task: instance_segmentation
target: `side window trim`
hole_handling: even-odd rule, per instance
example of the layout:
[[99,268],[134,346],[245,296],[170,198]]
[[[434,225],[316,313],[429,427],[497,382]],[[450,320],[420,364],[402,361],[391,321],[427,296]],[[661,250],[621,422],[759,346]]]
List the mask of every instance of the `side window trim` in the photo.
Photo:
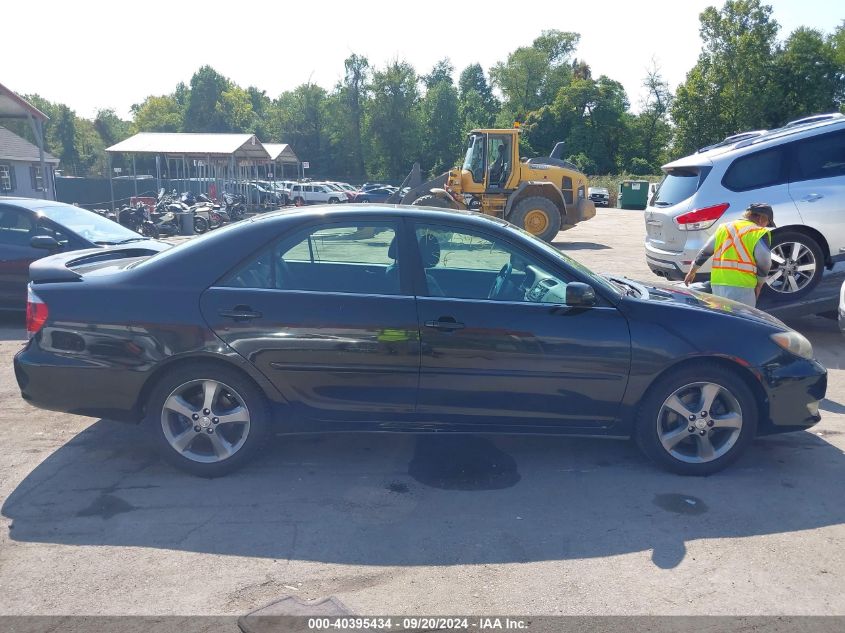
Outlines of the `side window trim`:
[[[335,220],[327,222],[318,218],[306,223],[295,226],[287,237],[274,237],[246,256],[237,264],[220,276],[210,287],[215,288],[232,288],[246,290],[258,290],[270,292],[287,292],[321,294],[351,294],[362,296],[411,297],[416,295],[412,286],[410,266],[407,264],[409,247],[407,243],[408,230],[405,219],[395,217],[387,219],[374,216],[366,216],[351,222],[366,224],[378,224],[390,226],[396,235],[398,249],[396,261],[399,266],[399,292],[393,294],[314,290],[285,289],[276,287],[276,267],[273,262],[283,243],[294,244],[299,236],[307,235],[311,263],[319,263],[314,256],[311,237],[318,230],[325,228],[350,226],[350,220]],[[270,264],[271,287],[244,287],[227,285],[233,278],[263,254],[269,252]],[[375,265],[363,263],[349,265]]]

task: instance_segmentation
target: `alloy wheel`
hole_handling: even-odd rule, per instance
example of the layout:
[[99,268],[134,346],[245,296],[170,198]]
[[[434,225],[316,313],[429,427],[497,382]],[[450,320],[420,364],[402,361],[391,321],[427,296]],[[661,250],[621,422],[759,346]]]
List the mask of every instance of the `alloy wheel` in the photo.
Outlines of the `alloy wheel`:
[[247,439],[250,429],[250,414],[243,399],[235,390],[221,382],[209,379],[189,381],[174,389],[165,400],[161,414],[161,424],[165,438],[173,449],[182,456],[195,462],[214,463],[230,458],[239,451]]
[[786,242],[775,246],[771,249],[772,267],[766,282],[772,290],[776,292],[786,294],[798,292],[809,284],[816,273],[817,265],[816,258],[811,249],[805,245],[798,242]]
[[742,410],[736,397],[724,386],[710,382],[695,382],[676,389],[663,403],[657,417],[658,438],[663,447],[673,458],[686,463],[704,463],[713,461],[725,455],[736,443],[741,433],[743,421]]

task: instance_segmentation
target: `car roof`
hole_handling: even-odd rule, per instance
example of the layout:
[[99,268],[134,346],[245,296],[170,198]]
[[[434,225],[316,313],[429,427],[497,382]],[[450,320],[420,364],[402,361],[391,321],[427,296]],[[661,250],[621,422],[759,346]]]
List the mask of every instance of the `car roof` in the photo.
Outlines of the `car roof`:
[[7,204],[23,208],[34,211],[40,210],[46,207],[68,207],[80,210],[88,210],[83,208],[52,200],[20,197],[10,197],[0,196],[0,204]]
[[845,116],[838,113],[833,113],[829,115],[820,115],[790,122],[782,127],[769,130],[760,130],[732,135],[721,142],[705,147],[690,155],[673,161],[662,166],[663,171],[677,167],[706,166],[713,164],[713,160],[718,157],[732,158],[751,150],[747,148],[759,149],[774,146],[785,140],[793,137],[801,138],[801,134],[823,130],[830,127],[834,129],[845,129]]
[[469,210],[439,208],[396,204],[374,203],[370,204],[365,203],[348,207],[344,205],[318,205],[293,209],[283,209],[269,212],[253,217],[247,221],[257,223],[291,217],[302,219],[321,218],[329,217],[334,219],[353,218],[365,215],[370,216],[384,215],[391,217],[414,217],[437,221],[448,221],[457,217],[480,225],[497,226],[504,226],[508,223],[502,219]]

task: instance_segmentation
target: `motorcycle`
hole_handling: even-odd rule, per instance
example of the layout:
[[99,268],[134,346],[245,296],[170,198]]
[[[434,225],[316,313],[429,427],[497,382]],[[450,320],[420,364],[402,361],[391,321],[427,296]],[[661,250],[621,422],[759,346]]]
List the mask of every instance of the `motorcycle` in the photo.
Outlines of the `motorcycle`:
[[246,214],[246,205],[244,196],[241,194],[224,193],[222,210],[226,211],[230,217],[232,221],[237,221],[243,219]]
[[117,215],[120,224],[146,237],[158,239],[160,234],[158,229],[151,219],[148,209],[140,202],[136,207],[126,206],[120,209]]

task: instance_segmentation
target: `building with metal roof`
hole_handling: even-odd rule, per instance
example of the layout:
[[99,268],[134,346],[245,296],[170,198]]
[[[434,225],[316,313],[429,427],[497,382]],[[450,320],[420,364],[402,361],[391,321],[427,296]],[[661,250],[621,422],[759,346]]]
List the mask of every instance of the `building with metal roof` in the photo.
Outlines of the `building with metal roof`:
[[0,121],[4,119],[28,121],[37,144],[32,144],[4,127],[0,127],[0,194],[55,199],[55,189],[54,170],[59,160],[46,152],[44,146],[44,123],[49,117],[11,90],[0,84]]

